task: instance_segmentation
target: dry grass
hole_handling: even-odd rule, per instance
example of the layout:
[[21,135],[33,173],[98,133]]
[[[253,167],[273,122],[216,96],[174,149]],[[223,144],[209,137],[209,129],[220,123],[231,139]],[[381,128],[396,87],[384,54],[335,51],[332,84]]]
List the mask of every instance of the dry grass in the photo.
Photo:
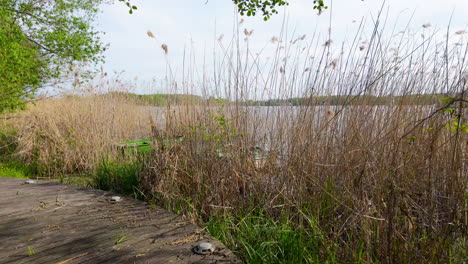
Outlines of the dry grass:
[[[420,119],[434,112],[432,107],[398,106],[349,106],[331,119],[327,112],[308,114],[302,112],[320,107],[309,106],[294,114],[288,109],[272,115],[282,115],[281,124],[275,123],[276,136],[270,140],[271,156],[260,164],[254,162],[253,142],[258,142],[258,137],[241,124],[232,124],[232,129],[220,126],[217,122],[197,124],[203,129],[195,129],[185,134],[185,140],[169,149],[156,152],[147,167],[144,185],[148,193],[154,193],[159,201],[165,201],[167,207],[180,209],[181,201],[189,201],[182,209],[196,218],[208,220],[214,215],[244,215],[251,211],[260,210],[274,219],[286,219],[295,226],[309,229],[312,236],[322,236],[328,245],[322,245],[321,252],[324,261],[330,251],[342,260],[356,261],[358,257],[368,262],[409,263],[436,263],[449,261],[449,253],[455,246],[455,241],[465,241],[468,228],[468,136],[466,132],[449,130],[446,126],[450,119],[444,114],[439,114],[416,126]],[[202,120],[214,119],[210,114],[196,118]],[[313,115],[324,116],[317,120]]]
[[[308,44],[301,44],[303,39],[288,47],[280,46],[288,40],[276,41],[276,54],[271,63],[262,64],[261,57],[253,55],[246,46],[232,46],[228,49],[220,42],[223,60],[214,69],[215,80],[206,80],[200,85],[208,90],[227,84],[225,91],[216,91],[230,99],[224,106],[186,107],[188,117],[182,124],[174,117],[167,128],[173,136],[184,136],[185,140],[168,149],[160,149],[148,161],[143,184],[147,192],[155,195],[157,201],[174,210],[182,211],[204,221],[210,221],[215,216],[235,219],[229,231],[221,232],[219,237],[240,251],[248,262],[296,262],[433,263],[463,263],[467,261],[468,207],[468,163],[466,43],[457,44],[447,39],[442,46],[434,36],[402,42],[407,33],[403,32],[399,43],[395,48],[381,39],[383,28],[376,28],[369,41],[352,43],[350,49],[333,52],[332,41],[313,40]],[[287,258],[288,245],[276,252],[274,247],[282,248],[278,240],[252,246],[259,237],[248,241],[249,233],[239,227],[252,215],[291,225],[311,244],[319,240],[315,247],[304,246],[303,255]],[[308,97],[300,107],[247,107],[246,97],[254,98],[260,94],[272,94],[285,99],[296,95]],[[342,105],[318,105],[315,97],[328,94],[347,96],[349,100]],[[261,162],[254,161],[255,144],[268,149],[271,157]],[[438,94],[442,99],[436,104],[422,104],[426,94]],[[375,103],[378,97],[390,98],[384,103]],[[242,50],[247,54],[233,56]],[[318,54],[303,54],[313,50]],[[235,38],[231,43],[242,42]]]
[[39,172],[46,176],[55,176],[59,174],[87,171],[91,170],[107,156],[111,158],[116,154],[111,151],[114,144],[122,141],[134,139],[149,135],[151,116],[150,109],[126,103],[122,98],[112,98],[97,95],[84,97],[72,96],[66,96],[61,98],[44,100],[30,106],[27,111],[20,113],[20,118],[15,122],[18,132],[18,145],[16,153],[23,161],[38,166]]

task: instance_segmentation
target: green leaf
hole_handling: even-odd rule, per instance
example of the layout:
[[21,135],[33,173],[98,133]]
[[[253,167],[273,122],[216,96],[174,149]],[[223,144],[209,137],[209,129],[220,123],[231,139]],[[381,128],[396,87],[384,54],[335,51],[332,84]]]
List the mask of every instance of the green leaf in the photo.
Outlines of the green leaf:
[[99,5],[104,0],[63,0],[47,1],[25,0],[0,0],[0,112],[22,108],[28,98],[32,98],[39,87],[67,74],[73,69],[72,65],[83,65],[87,63],[94,64],[102,61],[102,52],[106,49],[99,37],[99,33],[91,26],[97,14]]

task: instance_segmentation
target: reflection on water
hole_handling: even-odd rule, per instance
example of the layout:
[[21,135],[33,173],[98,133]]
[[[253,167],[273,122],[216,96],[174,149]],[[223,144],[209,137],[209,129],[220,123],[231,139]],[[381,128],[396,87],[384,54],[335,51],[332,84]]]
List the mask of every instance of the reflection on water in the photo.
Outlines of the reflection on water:
[[227,106],[221,112],[217,112],[221,108],[211,107],[174,107],[170,108],[154,107],[156,125],[162,129],[166,129],[170,125],[190,125],[203,123],[207,119],[212,119],[214,115],[224,115],[232,122],[234,127],[248,137],[250,142],[265,149],[274,149],[286,153],[291,143],[299,146],[309,144],[315,140],[328,140],[339,141],[352,131],[365,131],[366,135],[371,139],[382,134],[398,122],[397,128],[403,132],[416,122],[428,116],[438,108],[434,105],[424,106],[390,106],[386,105],[370,106],[339,106],[267,106],[245,107]]

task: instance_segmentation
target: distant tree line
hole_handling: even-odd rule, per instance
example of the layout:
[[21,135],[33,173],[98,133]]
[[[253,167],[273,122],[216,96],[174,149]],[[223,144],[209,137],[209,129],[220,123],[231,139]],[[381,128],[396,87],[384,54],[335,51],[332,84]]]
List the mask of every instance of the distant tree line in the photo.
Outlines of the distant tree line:
[[247,101],[247,105],[254,106],[296,106],[319,105],[388,105],[392,104],[413,105],[428,105],[439,104],[445,95],[433,94],[414,94],[416,95],[392,96],[377,96],[363,95],[359,96],[353,95],[341,95],[323,96],[303,97],[283,99],[272,99],[255,101],[251,100]]

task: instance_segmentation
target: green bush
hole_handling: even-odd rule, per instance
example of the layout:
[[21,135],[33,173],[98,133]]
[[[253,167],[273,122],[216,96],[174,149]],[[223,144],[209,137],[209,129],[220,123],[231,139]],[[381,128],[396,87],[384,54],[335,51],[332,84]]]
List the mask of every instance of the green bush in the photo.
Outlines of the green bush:
[[8,166],[0,163],[0,177],[4,177],[19,178],[27,178],[27,177],[24,171],[14,168]]

